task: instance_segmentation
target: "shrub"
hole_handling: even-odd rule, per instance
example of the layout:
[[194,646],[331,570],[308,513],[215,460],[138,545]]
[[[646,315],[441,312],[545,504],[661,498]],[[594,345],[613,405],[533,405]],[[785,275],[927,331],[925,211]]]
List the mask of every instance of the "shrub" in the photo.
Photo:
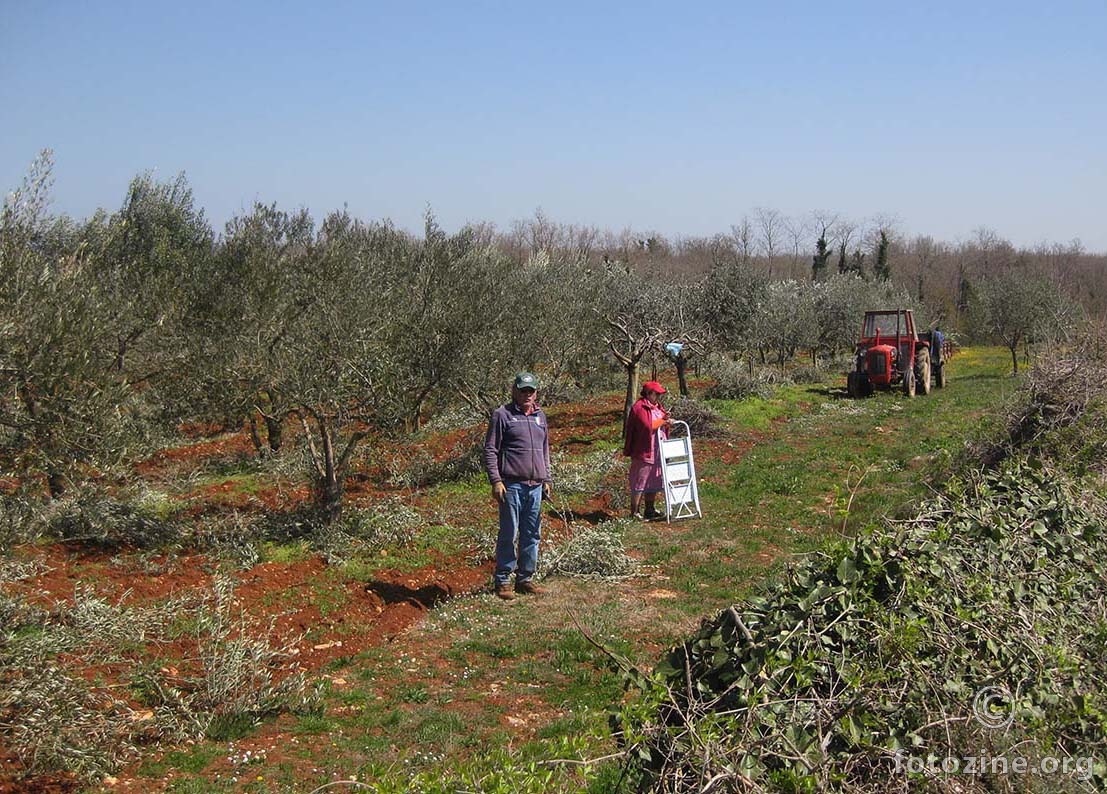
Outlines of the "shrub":
[[706,390],[704,395],[705,399],[719,399],[740,400],[752,397],[767,399],[772,395],[772,389],[780,377],[771,370],[760,369],[751,375],[744,364],[722,356],[711,356],[707,361],[704,368],[704,374],[713,379],[715,383]]
[[177,543],[181,538],[181,528],[174,520],[162,516],[157,506],[150,503],[134,502],[95,491],[84,491],[72,497],[59,500],[52,505],[47,521],[47,533],[60,540],[113,550],[124,548],[141,549],[161,548]]
[[[1107,503],[1090,500],[1059,471],[1013,460],[1006,468],[953,484],[935,509],[808,557],[756,597],[720,612],[669,654],[656,671],[655,708],[644,720],[625,712],[623,738],[656,792],[699,791],[702,780],[714,780],[721,790],[795,791],[803,779],[818,790],[881,791],[897,754],[962,758],[984,747],[1025,756],[1054,753],[1076,758],[1093,757],[1107,740],[1102,694],[1107,688],[1107,663],[1100,648],[1107,628]],[[998,705],[1016,720],[1008,734],[991,734],[973,718],[974,697],[987,685],[1007,694]],[[1098,765],[1088,785],[1101,788],[1107,780],[1107,768]]]
[[47,530],[42,508],[37,499],[22,492],[0,495],[0,554],[7,554],[14,546],[37,541]]
[[1075,346],[1078,351],[1088,351],[1089,355],[1072,355],[1043,358],[1030,369],[1025,383],[1011,403],[1006,416],[1006,437],[995,441],[978,442],[968,448],[966,466],[972,466],[981,461],[992,467],[1014,454],[1031,454],[1041,459],[1063,463],[1079,474],[1091,471],[1103,474],[1107,469],[1107,395],[1102,386],[1102,373],[1107,357],[1102,343],[1088,337]]
[[625,553],[622,536],[630,523],[630,519],[617,519],[579,529],[561,548],[546,553],[551,560],[547,565],[544,576],[560,575],[595,579],[612,580],[625,578],[635,575],[639,563]]
[[473,429],[458,440],[442,459],[438,460],[424,450],[393,457],[386,463],[389,484],[411,488],[418,488],[462,480],[483,470],[483,430]]
[[606,479],[610,476],[613,470],[622,468],[624,464],[617,453],[610,451],[595,451],[583,456],[566,454],[555,452],[552,456],[551,464],[556,480],[556,495],[561,496],[573,496],[577,495],[590,496],[602,490]]
[[316,526],[313,536],[314,543],[328,561],[333,564],[345,562],[358,553],[370,553],[384,548],[401,546],[412,541],[423,524],[423,518],[399,497],[391,497],[369,508],[348,508],[333,522]]

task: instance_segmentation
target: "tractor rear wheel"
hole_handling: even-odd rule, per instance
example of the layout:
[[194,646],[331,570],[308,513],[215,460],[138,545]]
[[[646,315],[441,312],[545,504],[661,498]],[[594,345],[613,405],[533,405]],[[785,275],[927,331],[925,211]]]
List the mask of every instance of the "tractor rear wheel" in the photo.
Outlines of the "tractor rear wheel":
[[935,373],[935,384],[937,388],[944,388],[947,384],[947,377],[945,371],[945,365],[943,361],[937,365]]
[[928,350],[923,349],[918,352],[917,366],[919,375],[917,381],[917,386],[925,396],[931,392],[931,364]]

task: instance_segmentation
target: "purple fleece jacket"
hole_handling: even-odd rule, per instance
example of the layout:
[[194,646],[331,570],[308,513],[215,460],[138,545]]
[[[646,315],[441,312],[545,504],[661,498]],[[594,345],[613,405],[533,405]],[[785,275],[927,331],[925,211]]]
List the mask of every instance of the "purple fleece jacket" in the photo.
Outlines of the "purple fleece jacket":
[[548,431],[547,419],[541,409],[537,408],[529,415],[524,414],[512,402],[496,408],[491,415],[484,446],[484,463],[490,483],[518,481],[537,483],[551,482]]

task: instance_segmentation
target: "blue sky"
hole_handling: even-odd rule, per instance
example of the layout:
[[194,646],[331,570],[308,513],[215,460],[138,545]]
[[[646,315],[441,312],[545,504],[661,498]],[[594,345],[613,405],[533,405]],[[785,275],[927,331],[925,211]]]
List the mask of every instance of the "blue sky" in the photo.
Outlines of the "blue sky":
[[500,3],[486,2],[83,2],[0,0],[0,190],[17,188],[37,152],[51,147],[55,158],[54,211],[81,217],[121,205],[129,180],[147,170],[166,181],[182,171],[216,229],[257,201],[310,210],[317,219],[346,205],[354,215],[418,230],[428,207],[450,231],[469,221],[490,221],[503,228],[540,210],[556,221],[683,236],[722,233],[761,206],[798,218],[820,210],[860,223],[877,215],[896,217],[899,231],[958,243],[983,226],[1020,246],[1080,239],[1088,250],[1107,253],[1107,1],[1044,2],[612,2]]

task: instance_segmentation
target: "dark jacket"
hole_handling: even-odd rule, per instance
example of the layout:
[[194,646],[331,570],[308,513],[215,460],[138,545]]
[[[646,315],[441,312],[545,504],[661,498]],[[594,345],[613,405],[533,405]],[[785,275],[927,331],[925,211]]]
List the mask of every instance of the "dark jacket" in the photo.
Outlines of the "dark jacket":
[[484,463],[490,483],[519,481],[538,483],[551,482],[550,467],[548,426],[545,414],[538,407],[529,415],[524,414],[511,402],[494,410],[491,416],[484,445]]

